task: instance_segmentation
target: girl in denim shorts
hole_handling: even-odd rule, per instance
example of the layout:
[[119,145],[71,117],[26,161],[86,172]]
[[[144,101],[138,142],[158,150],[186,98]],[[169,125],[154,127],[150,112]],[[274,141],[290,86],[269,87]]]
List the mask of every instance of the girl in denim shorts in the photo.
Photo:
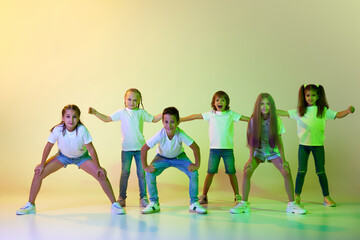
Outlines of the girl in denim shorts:
[[[51,129],[51,133],[47,143],[44,149],[42,159],[40,164],[36,166],[34,175],[31,186],[29,200],[25,205],[16,212],[19,215],[31,214],[36,212],[35,203],[36,198],[40,190],[42,182],[44,178],[69,164],[74,164],[95,178],[100,184],[103,190],[111,202],[112,203],[111,210],[113,214],[124,214],[125,212],[116,200],[110,183],[106,175],[105,169],[100,166],[95,148],[92,143],[92,139],[87,129],[80,121],[80,109],[75,105],[66,105],[62,111],[62,121]],[[57,142],[59,150],[56,155],[46,160],[55,142]]]
[[261,93],[258,97],[256,101],[253,113],[248,124],[247,137],[248,145],[250,152],[249,159],[245,165],[243,173],[242,190],[243,197],[242,201],[229,211],[234,214],[241,213],[246,213],[250,211],[250,205],[248,201],[248,197],[250,190],[250,179],[253,173],[259,165],[261,163],[268,161],[274,164],[274,165],[281,173],[285,182],[285,188],[288,196],[289,202],[287,206],[286,212],[300,214],[305,214],[306,210],[294,201],[294,189],[289,164],[285,159],[281,134],[285,132],[282,122],[276,115],[276,109],[274,101],[271,95],[267,93]]

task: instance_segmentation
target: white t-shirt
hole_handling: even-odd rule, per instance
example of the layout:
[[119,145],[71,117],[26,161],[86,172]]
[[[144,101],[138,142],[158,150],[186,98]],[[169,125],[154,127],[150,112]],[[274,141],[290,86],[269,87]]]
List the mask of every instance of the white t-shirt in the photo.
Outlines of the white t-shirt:
[[77,130],[70,132],[66,129],[65,131],[65,135],[62,134],[63,126],[62,124],[55,127],[48,138],[48,142],[55,144],[56,140],[60,152],[64,155],[70,158],[77,158],[83,155],[87,150],[85,145],[93,141],[93,140],[89,132],[85,126],[81,125],[78,126]]
[[337,112],[326,108],[324,110],[325,113],[323,118],[319,118],[315,115],[317,115],[317,106],[308,106],[304,116],[300,117],[297,109],[289,110],[289,117],[295,119],[297,123],[297,132],[301,145],[314,146],[323,146],[325,137],[324,135],[325,125],[326,120],[331,119],[335,119]]
[[110,116],[113,121],[121,121],[121,129],[122,151],[139,151],[145,142],[143,134],[143,125],[144,121],[147,122],[153,122],[154,117],[142,109],[133,110],[126,108],[117,111]]
[[[272,154],[270,153],[275,152],[279,154],[279,150],[276,144],[274,148],[271,148],[269,141],[270,125],[270,120],[268,119],[266,120],[262,120],[261,122],[262,126],[261,137],[261,148],[259,148],[255,149],[265,155]],[[279,117],[277,117],[277,123],[278,135],[280,135],[284,133],[285,131],[284,125]],[[250,124],[252,124],[252,118],[250,121]]]
[[210,145],[210,149],[233,149],[233,143],[234,129],[233,122],[240,121],[241,115],[230,110],[224,112],[214,111],[203,113],[202,112],[202,116],[205,121],[209,121],[209,131]]
[[187,144],[185,145],[189,146],[195,141],[187,135],[184,131],[179,128],[176,129],[174,137],[170,140],[167,135],[165,129],[163,128],[152,137],[151,138],[147,140],[146,145],[147,144],[149,148],[153,148],[156,144],[158,144],[157,151],[157,153],[164,157],[169,158],[174,158],[178,156],[182,153],[184,152],[184,150],[182,146],[182,143]]

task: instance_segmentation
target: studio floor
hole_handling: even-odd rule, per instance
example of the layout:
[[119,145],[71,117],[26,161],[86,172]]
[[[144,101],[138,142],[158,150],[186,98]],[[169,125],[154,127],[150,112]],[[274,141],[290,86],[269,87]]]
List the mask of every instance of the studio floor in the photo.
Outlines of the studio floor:
[[37,213],[32,215],[18,216],[14,213],[24,202],[19,205],[20,200],[18,196],[1,197],[0,234],[0,240],[20,239],[24,240],[81,239],[93,240],[104,239],[110,240],[115,239],[328,239],[356,239],[360,234],[360,203],[338,202],[338,206],[334,208],[326,208],[320,202],[303,202],[308,211],[306,215],[285,214],[286,202],[275,200],[253,197],[251,204],[251,213],[238,215],[230,214],[229,209],[235,205],[231,202],[229,194],[218,192],[207,206],[208,215],[200,215],[189,213],[186,198],[172,198],[164,199],[161,203],[161,212],[149,215],[142,215],[135,197],[127,201],[126,215],[110,215],[110,205],[102,198],[98,200],[86,195],[71,197],[64,195],[43,194],[37,203]]

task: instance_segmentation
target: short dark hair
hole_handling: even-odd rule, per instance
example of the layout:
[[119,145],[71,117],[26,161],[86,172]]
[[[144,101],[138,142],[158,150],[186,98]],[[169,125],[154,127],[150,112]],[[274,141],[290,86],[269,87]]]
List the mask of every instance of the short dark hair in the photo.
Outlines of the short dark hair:
[[164,119],[164,115],[168,114],[170,115],[174,115],[179,123],[180,118],[179,113],[179,111],[174,107],[167,107],[169,108],[165,108],[163,111],[162,116],[162,120]]

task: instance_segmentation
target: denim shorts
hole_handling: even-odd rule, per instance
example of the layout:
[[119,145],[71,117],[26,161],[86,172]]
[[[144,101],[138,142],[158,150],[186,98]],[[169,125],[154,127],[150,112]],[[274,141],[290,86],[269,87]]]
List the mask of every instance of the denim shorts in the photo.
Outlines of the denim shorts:
[[235,165],[235,161],[233,151],[233,149],[210,149],[209,159],[208,166],[208,172],[209,174],[213,174],[218,173],[220,158],[222,158],[224,162],[225,168],[225,173],[228,174],[235,174],[236,172]]
[[78,166],[80,169],[80,165],[84,163],[86,161],[92,159],[90,155],[88,153],[88,151],[87,151],[81,156],[77,158],[70,158],[64,155],[59,151],[55,156],[63,165],[64,163],[64,168],[65,168],[70,164],[74,164]]
[[273,152],[267,154],[260,151],[255,150],[253,156],[264,162],[272,162],[270,161],[276,158],[280,158],[281,157],[280,154],[274,151],[271,151]]

